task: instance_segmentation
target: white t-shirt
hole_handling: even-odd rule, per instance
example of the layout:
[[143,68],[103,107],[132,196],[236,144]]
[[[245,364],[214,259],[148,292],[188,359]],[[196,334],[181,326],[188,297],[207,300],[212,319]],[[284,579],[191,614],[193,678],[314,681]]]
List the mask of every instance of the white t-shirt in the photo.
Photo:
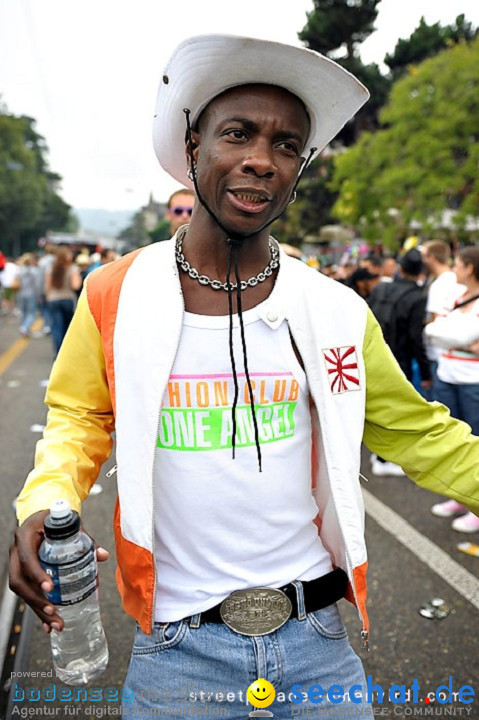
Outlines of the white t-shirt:
[[[428,290],[426,313],[437,315],[445,315],[451,306],[452,300],[465,290],[462,286],[458,285],[455,273],[451,271],[446,271],[436,278],[431,284]],[[438,361],[443,350],[433,345],[427,337],[425,337],[425,345],[427,356],[431,361]]]
[[17,264],[10,261],[7,261],[3,270],[0,275],[1,283],[4,288],[9,289],[14,283],[20,272],[20,268]]
[[[446,351],[443,350],[439,360],[437,375],[444,382],[455,384],[479,384],[479,356],[471,353],[452,348]],[[477,316],[479,325],[479,299],[466,306],[467,312]],[[463,312],[459,309],[454,311],[453,315]],[[460,302],[460,297],[456,302]]]
[[332,570],[331,560],[320,539],[313,521],[318,511],[311,491],[311,424],[308,387],[305,375],[294,353],[287,323],[265,313],[263,303],[243,314],[249,371],[253,389],[262,455],[262,473],[259,472],[237,315],[234,316],[234,351],[239,384],[236,459],[232,460],[232,405],[234,390],[228,339],[229,318],[225,316],[204,316],[186,313],[179,346],[161,411],[154,473],[155,511],[155,557],[157,565],[155,620],[161,622],[174,621],[211,608],[235,590],[260,586],[279,587],[295,579],[311,580]]

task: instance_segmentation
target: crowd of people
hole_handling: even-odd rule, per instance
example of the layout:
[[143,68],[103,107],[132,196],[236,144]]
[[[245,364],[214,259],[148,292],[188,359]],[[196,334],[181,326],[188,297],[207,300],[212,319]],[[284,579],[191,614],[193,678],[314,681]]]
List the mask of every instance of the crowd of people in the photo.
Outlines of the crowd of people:
[[100,266],[116,260],[119,254],[109,248],[92,254],[85,249],[75,253],[67,246],[46,243],[42,254],[31,252],[24,253],[17,259],[4,257],[0,264],[0,286],[1,312],[3,316],[10,315],[19,317],[19,332],[25,338],[32,337],[34,320],[40,316],[43,320],[41,334],[51,335],[55,357],[58,352],[70,323],[85,279],[88,273]]
[[[441,402],[449,408],[452,416],[467,422],[475,435],[479,435],[479,246],[467,246],[457,251],[452,259],[450,244],[443,241],[433,240],[412,248],[398,257],[383,257],[373,254],[354,263],[346,262],[339,266],[326,266],[325,273],[354,289],[367,302],[380,324],[385,338],[405,375],[428,400]],[[456,501],[448,500],[435,505],[430,509],[435,516],[453,518],[452,528],[461,533],[479,532],[479,518]],[[377,475],[405,475],[400,466],[372,455],[372,472]]]
[[[24,338],[32,337],[32,325],[38,316],[43,318],[42,334],[52,335],[55,357],[58,352],[70,323],[86,276],[94,270],[117,259],[120,255],[112,248],[104,248],[97,252],[90,253],[86,247],[74,252],[68,247],[47,242],[42,253],[32,252],[23,253],[18,259],[7,257],[0,251],[0,290],[1,314],[18,316],[20,320],[19,331]],[[180,188],[171,194],[166,204],[165,218],[169,224],[171,237],[183,225],[189,222],[193,210],[195,195],[193,191],[187,188]]]

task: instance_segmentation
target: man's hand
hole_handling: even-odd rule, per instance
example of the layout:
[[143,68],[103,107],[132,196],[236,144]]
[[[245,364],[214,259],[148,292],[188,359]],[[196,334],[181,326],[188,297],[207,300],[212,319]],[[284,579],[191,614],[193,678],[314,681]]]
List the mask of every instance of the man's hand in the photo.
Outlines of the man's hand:
[[[53,589],[53,581],[41,567],[38,557],[39,548],[44,538],[43,525],[44,518],[49,514],[49,510],[42,510],[32,515],[16,530],[13,543],[10,548],[9,579],[10,589],[24,600],[43,622],[43,628],[46,633],[50,633],[52,629],[61,630],[64,625],[63,619],[57,614],[55,606],[46,599],[45,594]],[[108,560],[109,555],[108,551],[95,545],[98,561]]]

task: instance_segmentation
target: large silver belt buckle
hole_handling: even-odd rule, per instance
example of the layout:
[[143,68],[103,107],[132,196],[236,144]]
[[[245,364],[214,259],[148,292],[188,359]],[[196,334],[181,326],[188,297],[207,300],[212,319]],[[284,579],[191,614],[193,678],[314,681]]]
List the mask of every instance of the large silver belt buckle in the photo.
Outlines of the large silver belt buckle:
[[220,614],[223,621],[229,628],[238,633],[249,636],[259,636],[268,634],[278,629],[287,622],[292,612],[292,606],[291,602],[285,593],[279,589],[262,587],[235,591],[224,600],[220,607]]

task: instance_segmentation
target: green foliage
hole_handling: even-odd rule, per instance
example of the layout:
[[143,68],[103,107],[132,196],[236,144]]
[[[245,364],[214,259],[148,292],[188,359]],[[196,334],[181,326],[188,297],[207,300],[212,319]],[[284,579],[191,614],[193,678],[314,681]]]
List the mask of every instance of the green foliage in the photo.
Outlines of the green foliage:
[[479,163],[479,39],[470,44],[460,44],[411,69],[408,75],[394,84],[388,104],[381,111],[380,120],[385,127],[374,133],[364,132],[358,143],[337,158],[331,188],[340,193],[333,210],[336,217],[346,223],[356,225],[368,240],[381,239],[392,247],[406,236],[411,219],[421,221],[425,230],[440,217],[446,208],[457,210],[456,221],[459,228],[464,227],[467,215],[479,216],[479,181],[477,171]]
[[0,246],[6,254],[14,254],[29,250],[35,249],[37,240],[49,230],[62,230],[69,221],[70,207],[55,192],[61,177],[49,171],[46,158],[48,150],[43,138],[35,131],[33,119],[25,116],[19,117],[8,114],[5,107],[0,107]]
[[156,242],[166,240],[171,237],[171,226],[168,220],[162,219],[154,229],[147,234],[151,238],[151,242]]
[[279,220],[273,226],[272,233],[279,241],[297,245],[304,241],[307,236],[318,236],[321,227],[334,221],[331,215],[331,209],[337,196],[329,187],[332,176],[333,165],[332,156],[319,156],[307,169],[297,188],[297,197],[295,202],[290,204]]
[[377,6],[381,0],[313,0],[314,10],[307,14],[307,23],[303,29],[298,35],[299,39],[310,48],[327,55],[340,48],[345,47],[347,59],[351,60],[356,53],[356,46],[367,38],[374,31],[374,22],[378,14]]
[[137,247],[150,244],[152,240],[151,240],[149,232],[145,224],[145,219],[143,211],[140,209],[133,217],[129,225],[122,230],[118,235],[119,240],[120,239],[128,240],[132,246]]
[[353,121],[347,124],[338,137],[341,143],[349,145],[355,141],[362,130],[376,129],[378,112],[387,98],[390,86],[390,79],[382,74],[376,64],[364,65],[359,57],[358,46],[374,31],[374,22],[377,16],[379,0],[314,0],[314,10],[307,14],[307,23],[298,35],[299,39],[305,43],[307,47],[332,58],[357,77],[370,90],[371,96],[370,100],[360,111]]
[[478,30],[465,20],[464,14],[457,16],[454,25],[441,26],[439,22],[428,26],[423,16],[418,26],[408,39],[400,39],[397,43],[393,53],[386,55],[385,62],[389,67],[395,80],[406,72],[409,65],[418,63],[457,43],[464,42],[470,42],[478,36]]

